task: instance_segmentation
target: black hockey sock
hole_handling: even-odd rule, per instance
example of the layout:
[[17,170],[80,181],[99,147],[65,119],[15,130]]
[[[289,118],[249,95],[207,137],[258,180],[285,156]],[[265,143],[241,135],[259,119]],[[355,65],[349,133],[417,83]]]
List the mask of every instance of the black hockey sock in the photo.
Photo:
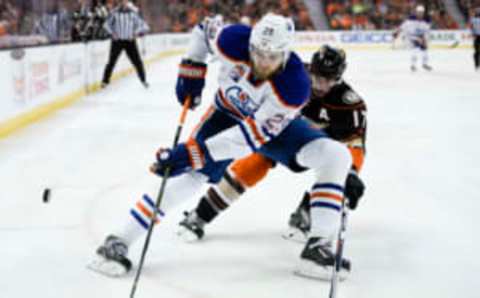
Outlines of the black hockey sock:
[[205,196],[203,197],[202,197],[195,211],[200,218],[207,223],[209,223],[220,213],[215,210],[215,209],[209,202]]
[[299,209],[303,209],[307,211],[307,213],[310,209],[310,194],[307,192],[305,192],[301,202],[298,208]]
[[245,188],[237,181],[227,172],[226,172],[220,182],[216,185],[209,188],[206,195],[202,197],[202,198],[196,209],[196,212],[199,217],[207,223],[211,222],[212,220],[231,205],[233,201],[237,199],[241,194],[245,192]]

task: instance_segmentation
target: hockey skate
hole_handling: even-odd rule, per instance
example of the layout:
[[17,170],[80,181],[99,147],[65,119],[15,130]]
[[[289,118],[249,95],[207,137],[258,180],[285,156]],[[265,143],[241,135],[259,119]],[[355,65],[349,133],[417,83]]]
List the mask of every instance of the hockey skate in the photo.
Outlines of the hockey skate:
[[411,71],[412,72],[416,72],[417,69],[415,65],[411,65],[410,69]]
[[110,277],[118,277],[126,275],[130,271],[132,267],[132,262],[127,258],[128,246],[120,238],[113,235],[109,235],[106,239],[104,243],[97,249],[96,254],[96,258],[86,266],[91,270]]
[[[308,241],[300,256],[301,260],[298,268],[294,273],[300,276],[328,281],[331,280],[335,260],[335,256],[333,252],[331,243],[325,239],[317,237],[311,237]],[[339,276],[338,274],[340,280],[345,280],[350,272],[351,268],[351,265],[349,260],[342,258]]]
[[433,69],[431,66],[427,64],[423,64],[422,66],[424,70],[428,71],[432,71]]
[[309,205],[309,198],[308,194],[306,194],[297,208],[290,216],[289,223],[288,221],[289,228],[282,236],[284,239],[302,243],[306,242],[310,228],[311,218],[310,220]]
[[298,208],[295,212],[290,215],[289,224],[288,222],[289,228],[282,236],[284,239],[302,243],[306,242],[310,228],[310,216],[308,211],[302,208]]
[[204,231],[205,221],[200,218],[194,210],[190,212],[185,211],[184,214],[185,218],[179,223],[179,229],[176,234],[186,242],[195,242],[202,239],[204,235]]

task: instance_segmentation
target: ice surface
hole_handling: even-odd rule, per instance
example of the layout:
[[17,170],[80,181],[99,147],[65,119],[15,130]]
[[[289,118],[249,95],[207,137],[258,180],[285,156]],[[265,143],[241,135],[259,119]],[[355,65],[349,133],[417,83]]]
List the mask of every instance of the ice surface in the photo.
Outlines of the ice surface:
[[[468,298],[478,297],[478,275],[480,271],[478,230],[480,205],[479,188],[480,74],[473,71],[472,51],[458,50],[432,50],[431,63],[435,71],[410,73],[408,51],[350,51],[346,78],[367,101],[369,110],[368,153],[362,176],[367,184],[367,192],[357,211],[351,213],[346,242],[346,254],[353,260],[352,278],[340,285],[339,297],[366,298],[428,297],[443,298],[457,297]],[[114,83],[108,88],[0,142],[0,297],[85,298],[128,297],[133,278],[110,279],[86,270],[85,265],[104,236],[126,218],[129,206],[135,201],[138,189],[150,178],[147,169],[158,146],[171,144],[180,109],[174,97],[175,72],[179,57],[164,60],[147,69],[152,88],[145,90],[134,76]],[[204,243],[183,244],[174,234],[181,212],[195,205],[198,195],[181,206],[156,228],[136,297],[201,298],[227,297],[232,298],[259,297],[292,298],[328,297],[328,284],[293,276],[294,270],[302,245],[285,241],[280,236],[286,227],[289,214],[298,203],[304,190],[311,182],[311,174],[293,174],[278,166],[263,183],[249,192],[233,207],[208,228]],[[202,110],[214,95],[216,70],[211,67]],[[202,112],[189,113],[184,137],[199,118]],[[42,203],[42,189],[47,186],[52,188],[51,203]],[[133,259],[137,262],[144,239],[131,248]]]

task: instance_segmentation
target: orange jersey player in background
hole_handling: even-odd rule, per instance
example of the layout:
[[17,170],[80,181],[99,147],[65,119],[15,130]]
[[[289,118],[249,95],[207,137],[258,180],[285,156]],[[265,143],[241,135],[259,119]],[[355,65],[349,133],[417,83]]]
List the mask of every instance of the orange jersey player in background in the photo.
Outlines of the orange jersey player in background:
[[[309,103],[302,109],[302,117],[306,118],[313,126],[324,130],[330,137],[347,145],[353,157],[352,167],[347,179],[345,189],[345,196],[349,198],[348,205],[351,209],[355,209],[364,191],[365,186],[358,176],[364,162],[366,133],[366,105],[362,98],[342,79],[346,66],[346,57],[343,50],[324,45],[312,56],[311,63],[305,65],[310,72],[312,91]],[[274,166],[274,162],[260,152],[256,152],[231,164],[218,184],[212,186],[202,198],[195,209],[189,212],[185,212],[185,218],[180,223],[180,229],[177,233],[186,241],[195,241],[203,238],[205,225],[209,223],[238,199],[245,190],[255,185],[265,177],[270,169]],[[289,222],[290,230],[284,237],[299,240],[307,235],[310,228],[310,210],[311,200],[315,193],[311,194],[307,191],[304,195],[299,206],[291,215]],[[297,164],[290,164],[290,169],[297,171],[304,171],[302,167]],[[328,199],[320,202],[315,201],[316,204],[329,204]],[[335,201],[342,198],[330,198]],[[338,207],[331,203],[332,208]]]

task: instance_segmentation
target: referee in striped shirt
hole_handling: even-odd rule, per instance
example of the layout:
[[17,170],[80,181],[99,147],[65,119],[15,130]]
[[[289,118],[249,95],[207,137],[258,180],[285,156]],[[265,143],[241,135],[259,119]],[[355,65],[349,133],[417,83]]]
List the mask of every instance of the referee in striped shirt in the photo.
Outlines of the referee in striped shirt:
[[122,51],[125,50],[128,57],[134,66],[143,85],[147,88],[148,84],[146,78],[144,66],[136,42],[136,37],[140,36],[149,31],[149,27],[139,15],[138,10],[129,0],[121,0],[121,4],[113,10],[104,25],[105,30],[111,35],[112,39],[109,60],[106,66],[102,82],[102,88],[104,88],[110,83],[110,79],[115,65]]
[[480,72],[480,7],[476,7],[475,15],[471,18],[471,24],[472,33],[474,40],[474,57],[475,69]]

